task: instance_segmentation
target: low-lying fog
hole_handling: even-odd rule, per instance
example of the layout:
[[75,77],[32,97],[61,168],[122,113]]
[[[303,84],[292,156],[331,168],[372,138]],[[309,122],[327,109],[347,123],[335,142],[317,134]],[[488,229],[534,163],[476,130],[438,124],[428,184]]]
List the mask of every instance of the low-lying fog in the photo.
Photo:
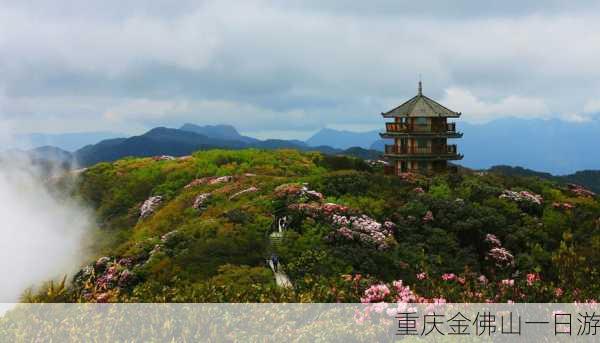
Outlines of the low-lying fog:
[[59,279],[67,273],[70,278],[82,260],[82,243],[84,235],[90,228],[91,218],[87,210],[73,201],[63,199],[50,191],[41,171],[25,158],[17,156],[6,157],[0,162],[0,302],[17,302],[24,290],[32,286],[38,286],[43,282],[50,279]]

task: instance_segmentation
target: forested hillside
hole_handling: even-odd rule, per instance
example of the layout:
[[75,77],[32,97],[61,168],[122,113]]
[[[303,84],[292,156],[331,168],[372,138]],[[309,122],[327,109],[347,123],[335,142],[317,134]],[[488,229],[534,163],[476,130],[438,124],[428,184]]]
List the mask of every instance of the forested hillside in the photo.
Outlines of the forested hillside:
[[[594,193],[578,187],[568,187],[534,177],[505,176],[461,170],[459,174],[442,175],[430,178],[409,174],[399,177],[384,176],[380,167],[358,159],[286,150],[267,151],[250,149],[201,151],[186,157],[135,158],[97,164],[78,176],[72,194],[90,206],[96,213],[99,226],[90,246],[92,256],[77,274],[68,276],[64,285],[57,281],[23,295],[23,301],[150,302],[362,302],[392,301],[413,302],[500,302],[595,301],[600,293],[600,202]],[[275,260],[277,271],[288,278],[291,284],[278,284],[267,262]]]

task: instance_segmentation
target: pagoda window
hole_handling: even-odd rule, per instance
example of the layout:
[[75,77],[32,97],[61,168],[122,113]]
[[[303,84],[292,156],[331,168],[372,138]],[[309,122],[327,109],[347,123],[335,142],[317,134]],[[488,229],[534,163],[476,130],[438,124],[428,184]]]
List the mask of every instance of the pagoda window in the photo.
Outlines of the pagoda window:
[[428,118],[418,117],[414,119],[415,130],[418,131],[425,131],[429,130],[429,123]]
[[423,117],[419,117],[415,118],[415,124],[420,126],[424,126],[428,125],[428,119]]

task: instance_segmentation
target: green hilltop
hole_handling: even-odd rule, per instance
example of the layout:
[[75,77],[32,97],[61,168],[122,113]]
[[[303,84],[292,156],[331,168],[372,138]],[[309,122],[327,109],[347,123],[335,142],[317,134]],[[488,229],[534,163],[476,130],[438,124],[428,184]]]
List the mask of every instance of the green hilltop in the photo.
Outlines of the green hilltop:
[[[48,282],[41,290],[24,292],[23,302],[353,302],[392,301],[421,302],[500,302],[595,301],[600,293],[600,202],[594,193],[573,185],[569,187],[535,177],[508,176],[492,173],[476,173],[462,168],[458,173],[428,177],[408,174],[401,177],[383,175],[382,165],[355,158],[289,150],[205,150],[186,157],[127,158],[111,163],[100,163],[78,174],[73,189],[66,178],[57,183],[94,209],[99,226],[88,243],[91,256],[78,273],[61,282]],[[276,273],[268,266],[274,255],[280,263]]]

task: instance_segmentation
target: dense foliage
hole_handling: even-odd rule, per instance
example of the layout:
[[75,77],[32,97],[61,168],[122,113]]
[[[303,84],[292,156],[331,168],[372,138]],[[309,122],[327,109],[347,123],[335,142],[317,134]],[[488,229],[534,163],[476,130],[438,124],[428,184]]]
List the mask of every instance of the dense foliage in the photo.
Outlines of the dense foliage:
[[[249,149],[233,151],[219,150],[202,151],[185,158],[137,158],[97,164],[80,175],[73,194],[95,209],[99,227],[90,248],[95,256],[67,283],[49,283],[42,291],[24,293],[23,301],[160,302],[360,302],[394,301],[411,302],[502,302],[595,301],[600,294],[600,201],[593,195],[541,179],[468,172],[430,177],[406,175],[402,178],[383,175],[381,168],[358,159],[287,150],[267,151]],[[265,261],[275,253],[294,287],[278,287]],[[272,234],[284,218],[284,233],[274,242]]]

